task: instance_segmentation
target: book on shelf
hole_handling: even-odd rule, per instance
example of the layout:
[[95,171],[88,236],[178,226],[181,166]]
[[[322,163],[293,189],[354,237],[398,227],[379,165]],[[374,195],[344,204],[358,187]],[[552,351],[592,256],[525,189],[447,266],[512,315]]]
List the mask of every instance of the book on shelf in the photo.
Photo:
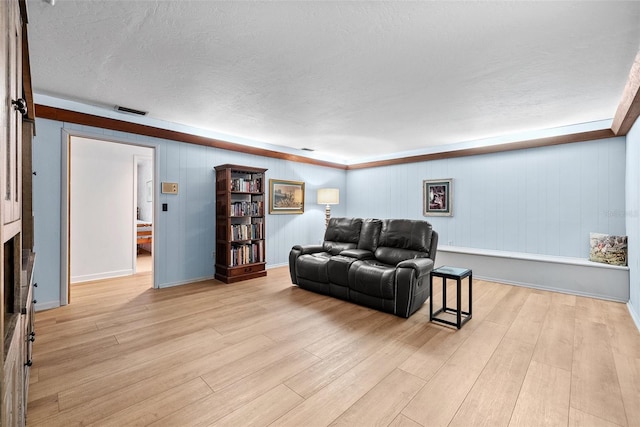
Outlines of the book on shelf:
[[262,222],[255,222],[257,223],[245,224],[231,224],[231,236],[232,240],[236,241],[241,240],[251,240],[262,239],[264,238],[263,234],[264,226]]
[[262,192],[262,178],[258,177],[254,178],[250,175],[243,177],[233,177],[231,180],[230,190],[237,192],[244,192],[257,193]]
[[244,244],[232,247],[230,251],[230,255],[231,267],[246,264],[264,262],[264,240],[249,244]]
[[230,208],[230,216],[262,216],[264,211],[263,202],[261,201],[240,201],[231,203]]

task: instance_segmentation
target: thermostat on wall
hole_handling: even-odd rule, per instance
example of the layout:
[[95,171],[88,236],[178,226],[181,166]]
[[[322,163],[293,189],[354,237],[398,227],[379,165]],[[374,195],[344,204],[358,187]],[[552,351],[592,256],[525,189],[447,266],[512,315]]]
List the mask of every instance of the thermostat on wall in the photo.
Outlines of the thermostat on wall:
[[164,194],[178,194],[178,184],[176,183],[162,182],[161,188],[161,192]]

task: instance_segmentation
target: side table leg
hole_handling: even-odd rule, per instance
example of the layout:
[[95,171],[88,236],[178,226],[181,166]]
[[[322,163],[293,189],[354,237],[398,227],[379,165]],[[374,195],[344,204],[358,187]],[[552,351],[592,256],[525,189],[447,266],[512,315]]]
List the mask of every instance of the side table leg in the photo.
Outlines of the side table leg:
[[472,274],[471,272],[468,278],[469,282],[469,312],[468,316],[471,317],[472,315]]
[[433,276],[434,275],[430,274],[429,283],[430,287],[429,294],[429,303],[430,311],[429,309],[430,317],[430,321],[434,320],[433,319]]
[[447,308],[446,302],[447,298],[446,294],[446,290],[447,286],[446,279],[445,277],[442,277],[442,284],[443,288],[442,299],[442,303],[443,311],[446,312],[446,306]]
[[457,285],[457,314],[456,312],[457,320],[457,328],[460,329],[461,327],[461,279],[459,278],[455,281],[457,282],[456,287]]

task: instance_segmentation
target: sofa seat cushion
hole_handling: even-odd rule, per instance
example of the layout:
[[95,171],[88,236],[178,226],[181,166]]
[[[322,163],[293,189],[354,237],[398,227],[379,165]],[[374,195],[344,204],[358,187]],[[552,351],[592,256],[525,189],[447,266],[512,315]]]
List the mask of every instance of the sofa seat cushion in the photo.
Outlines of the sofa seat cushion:
[[331,255],[339,255],[342,251],[346,250],[355,249],[357,244],[353,243],[350,243],[330,241],[324,241],[323,246],[323,250]]
[[331,255],[330,253],[324,252],[319,252],[319,253],[300,255],[296,261],[296,268],[298,277],[312,280],[318,282],[325,283],[329,283],[328,272],[328,265]]
[[410,259],[427,257],[426,253],[406,249],[402,249],[386,247],[379,247],[375,253],[375,258],[381,262],[396,266],[399,262]]
[[349,271],[349,288],[357,292],[377,298],[388,299],[394,299],[395,293],[395,277],[396,271],[395,266],[388,265],[375,260],[363,260],[359,261],[355,261]]
[[331,283],[343,286],[348,286],[349,280],[349,270],[352,263],[356,261],[356,258],[349,257],[347,256],[337,255],[330,258],[328,265],[328,276]]

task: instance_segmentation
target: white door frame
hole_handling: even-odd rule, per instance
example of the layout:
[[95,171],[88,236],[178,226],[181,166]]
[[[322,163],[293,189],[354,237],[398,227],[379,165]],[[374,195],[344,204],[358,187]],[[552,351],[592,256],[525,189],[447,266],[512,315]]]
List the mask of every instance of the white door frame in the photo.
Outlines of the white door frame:
[[[71,138],[78,137],[102,141],[106,143],[116,143],[129,145],[146,147],[152,149],[152,162],[154,194],[153,213],[153,222],[155,225],[156,215],[156,184],[157,180],[156,155],[156,147],[152,145],[142,144],[136,142],[115,138],[106,138],[93,134],[72,130],[62,129],[62,133],[61,142],[62,146],[61,167],[61,227],[60,270],[61,274],[60,281],[60,306],[68,305],[70,301],[70,251],[71,247],[70,238],[70,207],[71,145]],[[152,274],[152,278],[153,288],[159,288],[156,278],[155,270],[157,260],[155,256],[157,252],[156,245],[157,240],[154,235],[153,243],[152,258],[153,265]]]

